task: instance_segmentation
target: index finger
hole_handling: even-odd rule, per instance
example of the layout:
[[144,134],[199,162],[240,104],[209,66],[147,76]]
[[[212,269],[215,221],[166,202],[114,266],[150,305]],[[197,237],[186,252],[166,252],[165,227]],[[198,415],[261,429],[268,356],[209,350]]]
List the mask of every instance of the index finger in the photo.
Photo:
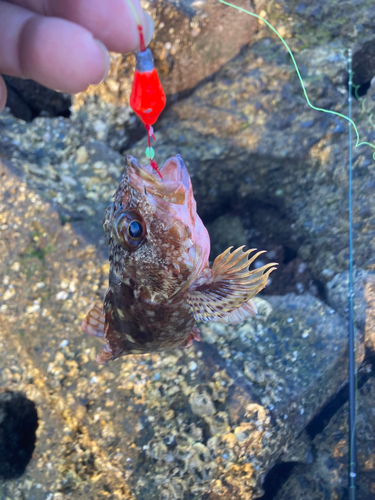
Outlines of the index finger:
[[144,12],[138,0],[44,0],[8,0],[9,3],[15,4],[39,14],[48,16],[59,17],[73,22],[86,28],[98,39],[102,41],[109,51],[124,53],[139,50],[139,36],[137,28],[137,20],[142,24],[146,45],[150,42],[153,34],[153,22],[151,16]]

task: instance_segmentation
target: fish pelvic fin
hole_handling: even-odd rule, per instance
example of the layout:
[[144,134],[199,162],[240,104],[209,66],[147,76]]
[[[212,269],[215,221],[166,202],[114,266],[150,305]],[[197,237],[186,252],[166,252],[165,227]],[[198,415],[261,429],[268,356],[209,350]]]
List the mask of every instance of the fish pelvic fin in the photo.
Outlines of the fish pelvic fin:
[[108,344],[106,344],[101,350],[97,356],[96,359],[97,364],[103,364],[113,359],[114,358],[112,350]]
[[104,315],[102,311],[102,308],[95,304],[88,313],[81,326],[83,331],[88,334],[98,337],[104,337],[105,319]]
[[270,273],[276,269],[277,263],[270,263],[253,270],[249,270],[250,266],[263,251],[258,252],[254,249],[243,251],[244,245],[231,252],[231,246],[216,258],[211,269],[211,277],[205,282],[190,290],[187,299],[196,320],[205,322],[212,321],[219,321],[230,324],[237,324],[256,314],[256,308],[251,299],[261,291],[267,284]]

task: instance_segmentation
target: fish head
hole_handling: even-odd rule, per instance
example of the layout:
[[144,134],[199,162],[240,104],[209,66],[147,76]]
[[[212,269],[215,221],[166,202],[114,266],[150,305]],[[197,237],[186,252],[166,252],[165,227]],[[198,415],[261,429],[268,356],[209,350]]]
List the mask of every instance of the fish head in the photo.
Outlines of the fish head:
[[210,250],[210,241],[208,233],[196,210],[196,203],[189,174],[181,157],[177,155],[168,160],[160,169],[161,177],[149,166],[143,166],[132,156],[127,156],[127,164],[123,177],[115,194],[113,203],[108,207],[104,219],[103,226],[110,245],[111,279],[129,284],[143,300],[149,300],[154,303],[172,299],[190,285],[208,265],[208,258]]

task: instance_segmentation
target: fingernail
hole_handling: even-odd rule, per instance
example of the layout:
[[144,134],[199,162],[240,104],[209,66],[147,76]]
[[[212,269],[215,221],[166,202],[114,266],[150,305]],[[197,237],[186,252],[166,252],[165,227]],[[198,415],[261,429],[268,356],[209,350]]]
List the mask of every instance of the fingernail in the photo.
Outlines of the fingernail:
[[145,35],[145,42],[146,46],[150,43],[153,37],[154,33],[154,22],[152,17],[146,12],[144,12],[144,17],[145,23],[144,21]]
[[108,51],[105,45],[99,40],[95,39],[96,44],[99,46],[104,55],[105,61],[105,70],[101,79],[99,83],[101,83],[107,77],[110,67],[110,59]]

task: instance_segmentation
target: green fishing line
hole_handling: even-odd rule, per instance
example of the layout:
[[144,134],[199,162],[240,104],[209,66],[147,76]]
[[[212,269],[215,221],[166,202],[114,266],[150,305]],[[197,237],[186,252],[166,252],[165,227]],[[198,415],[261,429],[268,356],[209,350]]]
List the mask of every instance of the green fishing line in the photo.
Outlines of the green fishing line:
[[[305,86],[295,59],[293,53],[284,39],[278,32],[267,20],[256,14],[243,8],[230,3],[223,0],[217,0],[221,3],[236,9],[254,17],[264,22],[277,36],[283,44],[288,52],[291,58],[302,88],[307,104],[314,110],[337,116],[346,120],[352,125],[354,130],[356,134],[356,143],[354,147],[365,145],[370,147],[375,150],[375,148],[375,145],[365,141],[361,142],[360,141],[359,133],[355,124],[353,120],[349,117],[338,112],[333,111],[322,108],[316,107],[311,103],[307,94]],[[375,159],[375,151],[374,150],[373,156],[374,161]]]

